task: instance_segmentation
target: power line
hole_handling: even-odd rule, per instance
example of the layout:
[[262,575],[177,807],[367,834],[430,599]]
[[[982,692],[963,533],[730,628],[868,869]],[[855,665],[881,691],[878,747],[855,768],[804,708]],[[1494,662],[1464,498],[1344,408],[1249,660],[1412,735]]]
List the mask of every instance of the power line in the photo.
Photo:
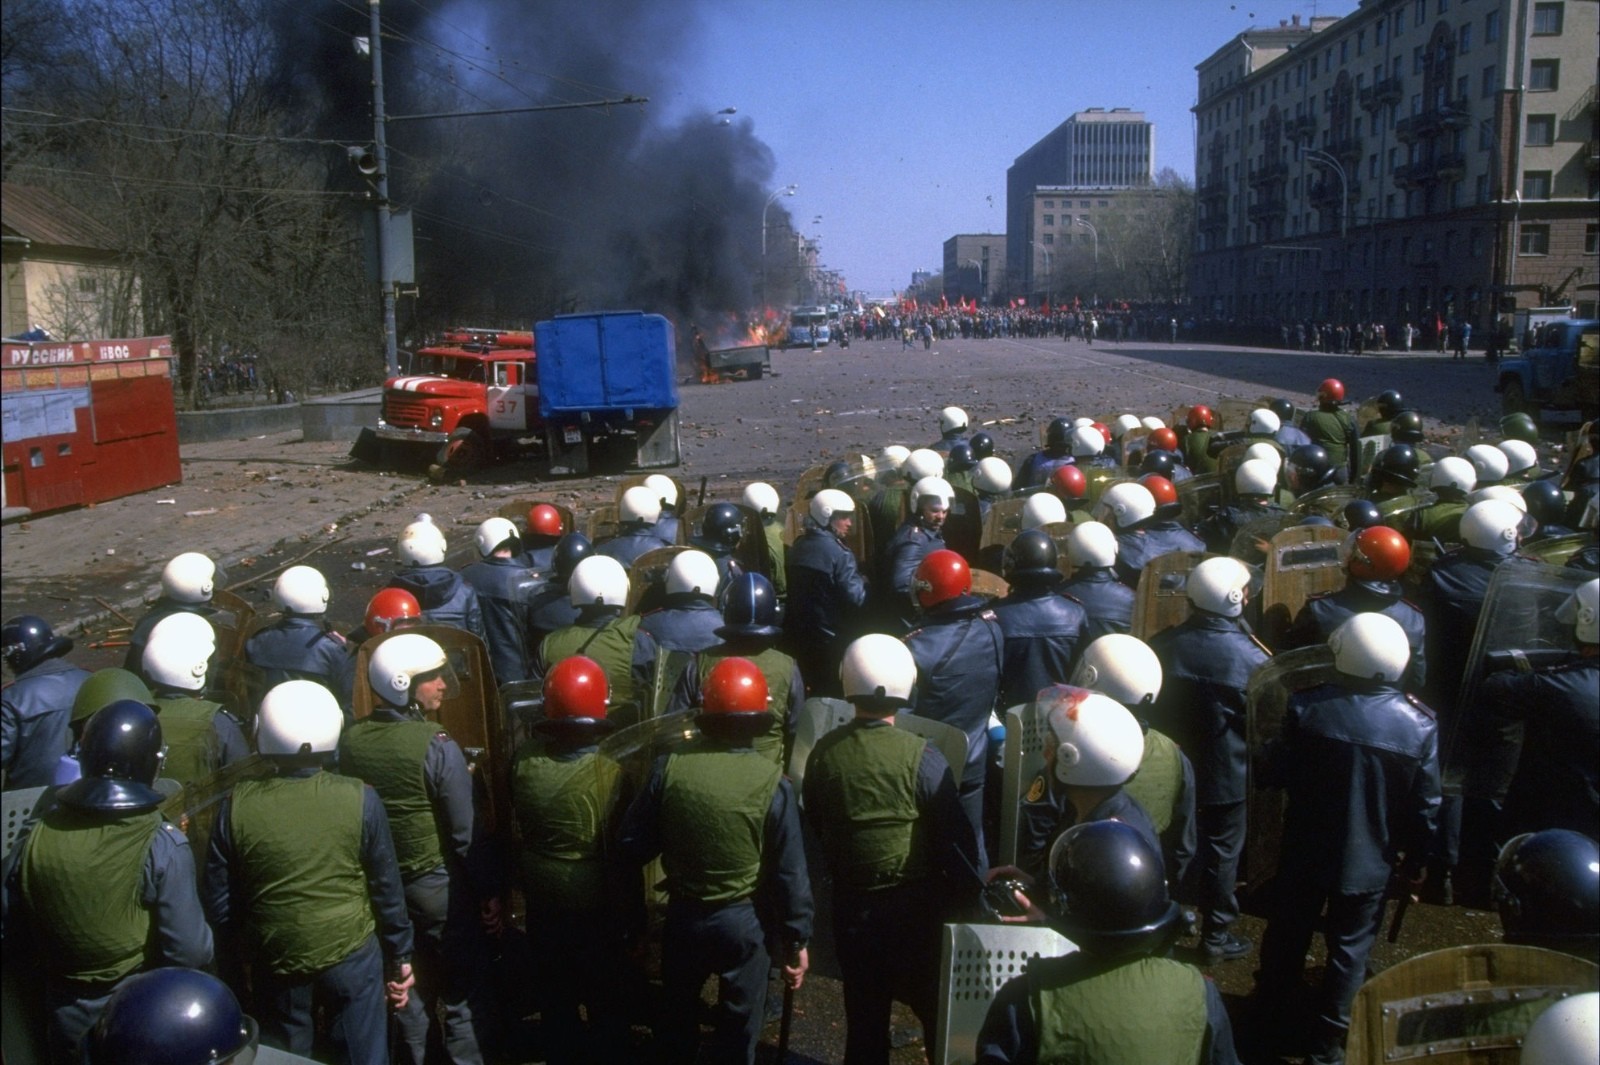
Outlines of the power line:
[[366,193],[316,189],[239,185],[211,182],[188,182],[171,179],[109,174],[20,162],[12,167],[12,171],[23,171],[60,176],[68,180],[92,181],[104,185],[128,184],[180,189],[276,195],[355,199],[366,199]]
[[[24,122],[20,124],[55,129],[92,124],[185,136],[200,136],[258,144],[290,144],[294,143],[346,147],[349,142],[332,139],[288,136],[271,134],[248,134],[223,131],[175,127],[90,116],[76,116],[35,109],[3,106],[0,111],[8,115],[27,115],[59,120],[55,122]],[[150,143],[172,143],[174,139],[135,138]]]

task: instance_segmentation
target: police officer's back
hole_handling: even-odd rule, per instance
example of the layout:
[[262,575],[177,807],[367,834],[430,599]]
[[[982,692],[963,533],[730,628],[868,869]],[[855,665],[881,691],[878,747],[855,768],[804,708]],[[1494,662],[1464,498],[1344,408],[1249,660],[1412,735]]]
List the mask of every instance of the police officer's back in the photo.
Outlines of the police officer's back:
[[1110,633],[1126,633],[1130,631],[1136,598],[1136,591],[1120,579],[1115,568],[1118,554],[1117,540],[1112,530],[1101,522],[1093,521],[1074,526],[1068,538],[1068,555],[1074,574],[1061,588],[1062,593],[1071,597],[1082,605],[1086,614],[1085,638],[1089,640]]
[[1004,637],[1004,667],[998,706],[1005,708],[1032,700],[1039,690],[1065,681],[1069,678],[1085,633],[1087,616],[1081,604],[1057,591],[1064,578],[1057,567],[1057,549],[1049,535],[1036,529],[1022,532],[1006,548],[1002,570],[1010,586],[1009,594],[991,605]]
[[328,688],[348,715],[351,708],[354,678],[354,658],[345,639],[323,622],[330,598],[327,582],[320,572],[309,566],[290,566],[274,583],[273,597],[283,617],[251,635],[243,648],[243,658],[262,671],[261,694],[287,679],[310,679]]
[[845,647],[860,622],[868,588],[858,568],[856,558],[844,541],[854,523],[856,507],[850,496],[838,489],[823,489],[808,504],[808,528],[795,542],[788,561],[789,597],[784,623],[786,649],[801,666],[808,692],[819,696],[838,691],[837,666]]
[[1410,566],[1411,550],[1404,536],[1387,526],[1372,526],[1353,534],[1343,551],[1348,579],[1343,589],[1310,598],[1292,624],[1283,649],[1323,644],[1338,626],[1357,613],[1382,613],[1394,619],[1404,631],[1413,657],[1404,682],[1407,691],[1421,691],[1426,682],[1426,623],[1420,609],[1404,598],[1400,579]]
[[247,757],[250,752],[238,722],[217,702],[204,698],[211,658],[215,652],[215,636],[209,621],[199,615],[183,612],[170,615],[155,625],[145,649],[142,674],[149,679],[167,748],[164,775],[181,783],[196,781],[219,768]]
[[641,484],[626,489],[618,505],[618,530],[615,536],[598,542],[595,547],[597,554],[615,559],[626,569],[643,554],[664,546],[670,546],[671,542],[663,539],[656,526],[661,514],[661,500],[657,493]]
[[537,648],[530,675],[539,681],[558,661],[578,653],[596,660],[606,672],[614,702],[641,705],[653,697],[652,685],[658,646],[653,636],[641,629],[638,615],[624,615],[629,591],[629,578],[616,559],[596,554],[578,562],[569,582],[569,598],[579,613],[578,620],[547,635]]
[[579,533],[570,533],[561,537],[552,553],[551,570],[546,579],[531,593],[528,611],[528,636],[530,648],[537,647],[551,632],[576,622],[579,610],[571,604],[568,585],[571,575],[579,562],[594,552],[589,539]]
[[538,575],[520,562],[522,543],[514,525],[506,518],[494,517],[482,522],[474,534],[480,559],[461,570],[461,578],[476,591],[483,619],[484,636],[496,682],[501,685],[527,679],[528,657],[531,651],[528,632],[529,605],[539,583]]
[[214,593],[217,569],[212,560],[197,552],[185,552],[176,556],[165,565],[160,578],[161,594],[131,630],[122,668],[141,676],[144,649],[155,626],[166,617],[175,613],[192,613],[207,618],[216,613],[210,604]]
[[448,625],[468,631],[481,638],[486,636],[481,606],[475,589],[456,572],[444,564],[447,548],[445,537],[435,524],[425,517],[403,529],[398,551],[407,566],[391,578],[388,586],[409,591],[418,599],[426,623]]
[[64,659],[74,646],[69,638],[58,636],[43,618],[23,614],[5,623],[0,633],[0,654],[14,679],[0,691],[0,765],[6,790],[42,786],[51,783],[56,765],[70,747],[69,722],[74,699],[90,674]]
[[690,550],[675,555],[668,566],[665,577],[665,597],[660,607],[643,615],[639,623],[640,630],[650,634],[664,651],[692,654],[707,649],[720,641],[715,631],[722,625],[722,616],[716,604],[716,596],[721,577],[713,559],[702,551]]

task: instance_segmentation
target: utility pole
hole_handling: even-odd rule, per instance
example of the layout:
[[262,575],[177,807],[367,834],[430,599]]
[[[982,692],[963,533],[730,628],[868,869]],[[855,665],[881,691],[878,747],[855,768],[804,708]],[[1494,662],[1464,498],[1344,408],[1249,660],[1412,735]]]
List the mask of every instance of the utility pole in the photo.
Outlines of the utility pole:
[[387,166],[386,129],[381,50],[380,0],[368,0],[370,19],[370,39],[373,93],[376,212],[375,226],[383,321],[385,378],[398,375],[396,307],[391,249],[389,188]]

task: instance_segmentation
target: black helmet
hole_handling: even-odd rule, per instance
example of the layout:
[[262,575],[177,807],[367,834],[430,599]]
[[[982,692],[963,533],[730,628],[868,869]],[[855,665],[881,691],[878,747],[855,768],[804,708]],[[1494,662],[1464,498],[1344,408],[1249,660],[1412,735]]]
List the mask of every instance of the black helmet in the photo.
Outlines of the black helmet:
[[1384,519],[1382,513],[1374,502],[1364,499],[1354,499],[1344,505],[1338,524],[1353,532],[1382,524]]
[[1074,426],[1070,419],[1063,417],[1058,417],[1049,423],[1046,434],[1046,447],[1053,449],[1065,449],[1070,447]]
[[1375,461],[1368,475],[1368,487],[1375,487],[1381,484],[1385,479],[1398,481],[1409,487],[1415,486],[1420,465],[1419,459],[1415,449],[1409,444],[1398,444],[1393,444],[1382,452]]
[[1298,522],[1298,526],[1317,527],[1337,527],[1334,521],[1325,515],[1318,513],[1314,513],[1306,516]]
[[1039,529],[1030,529],[1019,533],[1005,549],[1002,562],[1003,575],[1009,582],[1026,585],[1051,584],[1058,582],[1064,578],[1057,568],[1058,552],[1054,542],[1047,533]]
[[950,447],[946,460],[946,470],[953,472],[962,472],[972,469],[976,463],[971,446],[965,441],[956,441]]
[[96,1022],[84,1039],[83,1057],[87,1065],[147,1065],[158,1062],[168,1065],[216,1065],[251,1060],[259,1039],[255,1022],[244,1014],[233,992],[218,978],[194,969],[168,967],[137,974],[123,981],[110,997]]
[[1423,427],[1421,414],[1413,410],[1403,410],[1391,419],[1390,430],[1391,439],[1397,443],[1418,444],[1423,443]]
[[855,475],[850,463],[844,460],[837,460],[829,465],[824,472],[823,487],[835,487],[850,479]]
[[164,800],[153,787],[164,758],[161,727],[155,711],[149,705],[131,700],[117,700],[95,713],[86,724],[79,748],[80,778],[62,789],[58,796],[64,805],[92,811],[131,811],[152,809]]
[[1567,949],[1592,959],[1600,942],[1600,843],[1578,832],[1565,829],[1552,829],[1516,836],[1502,848],[1494,871],[1493,890],[1507,942]]
[[1141,475],[1155,474],[1170,480],[1175,464],[1172,455],[1168,452],[1155,450],[1147,452],[1142,459],[1139,469]]
[[969,444],[972,456],[975,463],[994,454],[995,443],[991,435],[983,430],[974,434],[970,439]]
[[565,585],[580,562],[594,553],[594,549],[590,540],[581,533],[574,532],[564,535],[558,540],[552,553],[552,568],[556,583]]
[[48,622],[34,615],[21,615],[5,623],[0,630],[0,654],[13,673],[19,675],[48,659],[65,655],[72,650],[73,644],[69,638],[56,636]]
[[1378,412],[1383,419],[1392,419],[1403,410],[1403,397],[1399,391],[1391,389],[1378,394],[1375,401]]
[[1517,439],[1535,445],[1539,443],[1538,428],[1533,418],[1528,413],[1520,411],[1505,416],[1500,419],[1500,432],[1504,439]]
[[1162,857],[1136,828],[1113,819],[1073,825],[1056,840],[1049,853],[1049,878],[1055,913],[1052,923],[1086,953],[1104,959],[1159,954],[1167,948],[1184,926],[1183,912],[1168,896]]
[[1280,420],[1283,425],[1288,425],[1292,423],[1295,413],[1295,408],[1292,402],[1282,397],[1272,399],[1267,406]]
[[736,637],[775,637],[780,634],[778,601],[774,588],[766,577],[757,573],[742,573],[730,582],[722,594],[721,608],[724,624],[714,632],[725,639]]
[[722,549],[730,551],[737,546],[744,533],[743,514],[739,506],[733,503],[722,502],[712,505],[702,518],[700,533],[703,541]]
[[1295,447],[1288,456],[1287,465],[1290,488],[1297,492],[1306,492],[1332,483],[1334,472],[1331,458],[1324,447],[1314,444],[1306,444]]
[[1551,479],[1541,479],[1527,483],[1522,490],[1522,496],[1527,508],[1527,513],[1541,525],[1560,525],[1564,523],[1567,505],[1564,494],[1557,483]]

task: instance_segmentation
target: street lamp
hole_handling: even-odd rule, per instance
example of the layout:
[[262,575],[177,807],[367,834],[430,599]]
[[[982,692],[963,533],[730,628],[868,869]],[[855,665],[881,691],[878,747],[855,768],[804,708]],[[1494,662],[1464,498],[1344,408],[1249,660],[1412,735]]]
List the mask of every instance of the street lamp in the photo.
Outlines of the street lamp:
[[963,265],[973,265],[978,269],[979,277],[979,290],[978,299],[981,305],[985,298],[987,293],[984,277],[984,267],[981,261],[974,259],[968,259],[963,261]]
[[1312,162],[1329,167],[1337,174],[1341,183],[1340,212],[1340,237],[1342,242],[1347,238],[1348,203],[1348,181],[1345,169],[1335,156],[1321,149],[1301,147],[1301,156]]
[[1047,303],[1050,296],[1051,274],[1051,252],[1049,248],[1035,241],[1029,241],[1030,246],[1034,246],[1042,253],[1044,260],[1044,267],[1046,287],[1045,290]]
[[1080,217],[1073,224],[1087,228],[1093,239],[1093,251],[1094,273],[1092,284],[1092,290],[1091,303],[1097,303],[1098,295],[1098,233],[1096,227],[1085,218]]
[[781,196],[794,196],[797,191],[797,184],[791,184],[777,190],[768,197],[764,205],[762,213],[761,242],[761,298],[763,315],[767,308],[767,212],[772,204]]

